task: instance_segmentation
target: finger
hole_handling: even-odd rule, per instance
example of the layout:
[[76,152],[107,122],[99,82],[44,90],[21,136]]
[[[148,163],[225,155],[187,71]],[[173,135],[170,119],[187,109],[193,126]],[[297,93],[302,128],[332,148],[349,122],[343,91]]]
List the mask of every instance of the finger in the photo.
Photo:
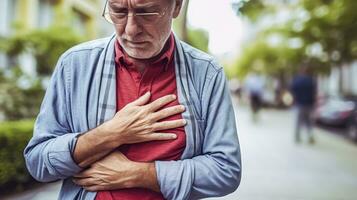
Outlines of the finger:
[[172,140],[177,138],[177,135],[172,133],[150,133],[152,134],[147,134],[146,137],[146,141],[161,140]]
[[182,119],[178,119],[180,120],[174,120],[168,121],[158,122],[154,124],[154,130],[157,131],[171,129],[181,127],[187,124],[186,120]]
[[147,105],[151,111],[155,111],[159,109],[169,103],[175,100],[176,99],[176,95],[168,95],[164,96],[160,98],[159,98]]
[[90,186],[98,184],[96,179],[92,178],[76,178],[72,179],[75,184],[82,186]]
[[145,105],[148,101],[149,102],[151,94],[150,92],[146,92],[145,94],[141,96],[137,99],[130,103],[129,103],[130,105],[139,106]]
[[185,107],[182,105],[178,105],[176,106],[172,106],[167,108],[161,109],[163,110],[158,111],[155,113],[153,113],[153,116],[156,122],[157,121],[173,115],[184,112],[185,111]]
[[92,171],[91,173],[90,169],[86,169],[88,170],[85,170],[73,176],[73,177],[78,178],[86,178],[91,177]]

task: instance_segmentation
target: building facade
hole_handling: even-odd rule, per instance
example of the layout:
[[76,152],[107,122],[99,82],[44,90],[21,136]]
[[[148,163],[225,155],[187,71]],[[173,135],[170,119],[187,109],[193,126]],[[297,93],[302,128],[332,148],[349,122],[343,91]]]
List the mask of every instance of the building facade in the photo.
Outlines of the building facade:
[[[106,0],[0,0],[0,37],[6,38],[16,34],[17,31],[23,31],[35,29],[45,29],[55,23],[65,24],[70,25],[73,29],[87,40],[93,39],[103,36],[108,35],[112,32],[112,28],[102,19],[101,14],[105,1]],[[29,71],[34,68],[35,62],[31,55],[21,55],[19,59],[20,65],[27,69]],[[7,56],[0,52],[0,68],[1,68],[11,65],[11,61]]]

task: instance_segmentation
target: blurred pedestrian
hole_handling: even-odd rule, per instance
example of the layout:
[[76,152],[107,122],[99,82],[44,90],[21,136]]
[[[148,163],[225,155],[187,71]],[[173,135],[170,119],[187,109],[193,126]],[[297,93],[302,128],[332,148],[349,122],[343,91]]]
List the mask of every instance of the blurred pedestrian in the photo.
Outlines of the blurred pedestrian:
[[263,77],[256,73],[251,73],[246,79],[245,84],[245,88],[248,93],[249,100],[252,117],[253,122],[256,122],[258,119],[258,113],[262,106],[262,98],[264,87],[264,81]]
[[308,66],[302,66],[299,71],[298,75],[295,76],[291,84],[291,91],[294,98],[294,102],[296,110],[296,117],[295,138],[295,142],[299,143],[301,139],[300,134],[301,129],[305,126],[309,139],[309,143],[312,144],[315,142],[314,137],[312,132],[313,126],[312,113],[314,108],[316,92],[316,85],[315,81],[307,67]]
[[229,82],[229,87],[232,94],[240,100],[242,91],[241,84],[240,80],[239,80],[236,78],[232,78]]

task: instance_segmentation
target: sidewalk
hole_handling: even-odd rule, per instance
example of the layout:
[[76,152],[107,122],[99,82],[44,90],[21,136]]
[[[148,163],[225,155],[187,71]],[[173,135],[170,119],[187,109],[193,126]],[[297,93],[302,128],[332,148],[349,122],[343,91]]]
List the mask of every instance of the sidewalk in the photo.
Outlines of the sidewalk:
[[299,144],[295,144],[293,138],[294,113],[291,111],[263,110],[259,123],[253,124],[250,119],[248,111],[246,107],[236,107],[236,112],[239,138],[241,143],[241,147],[243,163],[243,175],[240,187],[235,193],[222,198],[212,198],[210,199],[233,200],[239,199],[246,200],[355,200],[357,197],[357,146],[344,138],[320,129],[315,129],[316,145],[310,145],[305,141]]
[[[296,145],[293,141],[293,126],[294,116],[291,111],[263,110],[260,121],[256,124],[252,124],[247,108],[242,106],[235,109],[237,118],[238,132],[241,146],[243,165],[243,175],[240,187],[235,193],[222,198],[210,198],[210,200],[234,200],[238,199],[243,200],[355,200],[357,196],[357,145],[353,144],[347,140],[335,134],[331,134],[321,129],[315,129],[316,144],[311,146],[306,142]],[[57,183],[52,183],[36,190],[8,198],[5,200],[40,200],[44,199],[49,200],[56,199],[60,185]]]

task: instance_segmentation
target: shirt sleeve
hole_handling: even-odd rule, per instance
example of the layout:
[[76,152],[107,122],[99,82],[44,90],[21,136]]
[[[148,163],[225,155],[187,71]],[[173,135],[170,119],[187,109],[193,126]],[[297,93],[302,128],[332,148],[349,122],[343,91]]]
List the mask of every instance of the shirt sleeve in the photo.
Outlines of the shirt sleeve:
[[43,182],[47,182],[66,178],[72,176],[82,170],[73,160],[72,156],[79,133],[72,133],[69,124],[68,117],[69,113],[66,104],[67,97],[66,90],[66,82],[69,78],[60,59],[55,69],[48,87],[45,96],[41,105],[40,111],[35,122],[33,136],[24,151],[24,155],[27,167],[31,175],[37,180]]
[[202,150],[202,154],[189,159],[174,161],[156,161],[155,164],[159,183],[161,191],[166,199],[198,199],[217,196],[223,196],[236,190],[240,183],[241,177],[241,163],[240,150],[236,127],[234,112],[226,80],[221,68],[212,79],[202,98],[203,104],[206,108],[205,112],[206,120]]

